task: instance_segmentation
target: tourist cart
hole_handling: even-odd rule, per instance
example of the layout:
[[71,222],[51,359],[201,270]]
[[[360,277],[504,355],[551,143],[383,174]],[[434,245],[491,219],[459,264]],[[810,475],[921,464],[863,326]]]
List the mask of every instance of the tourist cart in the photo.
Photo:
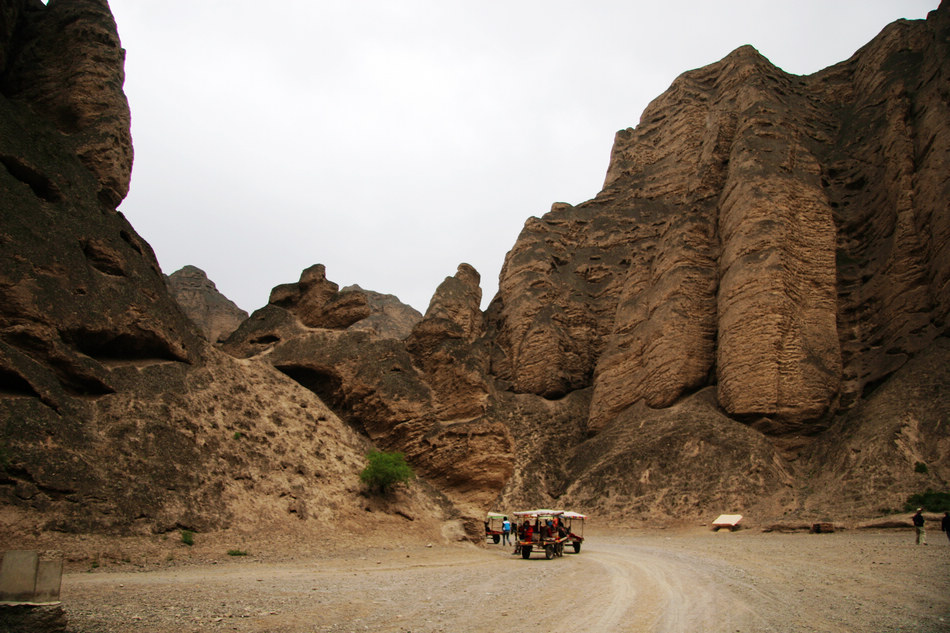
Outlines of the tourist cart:
[[503,523],[506,516],[500,513],[489,512],[486,517],[485,524],[485,533],[486,539],[497,545],[501,540],[503,532]]
[[587,516],[582,514],[570,511],[565,511],[560,516],[562,524],[564,525],[568,534],[565,544],[570,544],[573,548],[575,553],[579,553],[581,549],[581,545],[584,540],[584,526]]
[[513,513],[517,529],[517,535],[514,554],[521,554],[523,559],[528,559],[533,551],[543,552],[547,559],[563,555],[564,544],[569,537],[561,525],[560,517],[564,512],[551,510],[531,510]]

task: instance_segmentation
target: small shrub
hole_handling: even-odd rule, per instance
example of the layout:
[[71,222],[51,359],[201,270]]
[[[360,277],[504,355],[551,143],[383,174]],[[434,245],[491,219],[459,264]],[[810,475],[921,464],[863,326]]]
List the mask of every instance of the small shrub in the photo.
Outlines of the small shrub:
[[904,507],[905,511],[913,511],[915,508],[920,507],[932,512],[950,511],[950,492],[937,492],[927,488],[926,492],[915,494],[910,496]]
[[403,454],[398,452],[389,453],[372,450],[367,456],[368,464],[360,474],[361,481],[366,484],[371,492],[383,495],[388,494],[396,484],[401,483],[408,484],[415,475],[411,468],[406,462]]
[[231,549],[226,552],[230,556],[247,556],[247,552],[239,549]]
[[190,530],[181,530],[181,542],[188,546],[193,546],[194,542],[194,532]]
[[242,438],[243,436],[243,434],[239,431],[235,431],[233,435],[233,439],[238,440]]
[[928,468],[926,464],[919,461],[915,463],[914,471],[917,473],[921,473],[925,474],[928,473]]

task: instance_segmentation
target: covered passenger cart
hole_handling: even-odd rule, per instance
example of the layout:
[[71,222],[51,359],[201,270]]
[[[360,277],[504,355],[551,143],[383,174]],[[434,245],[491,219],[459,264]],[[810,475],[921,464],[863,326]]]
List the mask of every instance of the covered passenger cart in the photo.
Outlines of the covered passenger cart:
[[498,544],[501,540],[503,529],[503,525],[506,515],[495,512],[490,512],[486,514],[485,527],[485,531],[486,539],[489,540],[495,544]]
[[565,528],[568,534],[565,544],[570,544],[573,548],[575,553],[579,553],[581,549],[581,545],[584,540],[584,526],[587,516],[582,514],[570,511],[564,511],[561,515],[561,521]]
[[565,530],[560,518],[563,512],[554,510],[530,510],[513,513],[517,529],[517,536],[514,554],[521,554],[523,559],[528,559],[533,551],[543,552],[547,559],[563,555],[564,544],[568,538],[568,534]]

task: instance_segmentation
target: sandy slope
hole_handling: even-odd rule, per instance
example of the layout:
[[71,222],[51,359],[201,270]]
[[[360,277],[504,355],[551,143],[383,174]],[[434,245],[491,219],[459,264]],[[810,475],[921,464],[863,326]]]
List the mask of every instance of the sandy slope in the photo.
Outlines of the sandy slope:
[[751,530],[725,534],[699,530],[603,531],[590,533],[581,553],[548,560],[513,556],[509,548],[405,543],[396,546],[311,552],[278,560],[220,555],[219,560],[154,567],[148,571],[119,571],[113,566],[65,574],[62,596],[72,631],[83,633],[119,631],[179,632],[183,631],[308,632],[374,631],[392,633],[532,631],[777,632],[950,632],[950,546],[944,534],[931,531],[928,547],[915,546],[910,531],[851,531],[825,535],[763,533]]

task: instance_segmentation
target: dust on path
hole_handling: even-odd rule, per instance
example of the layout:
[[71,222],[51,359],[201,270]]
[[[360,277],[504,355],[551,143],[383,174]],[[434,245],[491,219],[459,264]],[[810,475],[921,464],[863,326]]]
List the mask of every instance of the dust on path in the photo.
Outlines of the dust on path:
[[606,531],[590,534],[580,554],[569,553],[551,560],[513,556],[510,548],[408,545],[346,552],[275,563],[262,560],[222,560],[218,563],[135,572],[68,573],[64,578],[62,598],[73,633],[219,631],[300,633],[370,631],[386,633],[485,633],[506,630],[528,633],[556,630],[679,633],[702,631],[714,633],[757,632],[801,633],[859,631],[936,633],[950,631],[950,544],[938,533],[929,547],[915,547],[910,532],[809,534],[718,533],[696,531]]

